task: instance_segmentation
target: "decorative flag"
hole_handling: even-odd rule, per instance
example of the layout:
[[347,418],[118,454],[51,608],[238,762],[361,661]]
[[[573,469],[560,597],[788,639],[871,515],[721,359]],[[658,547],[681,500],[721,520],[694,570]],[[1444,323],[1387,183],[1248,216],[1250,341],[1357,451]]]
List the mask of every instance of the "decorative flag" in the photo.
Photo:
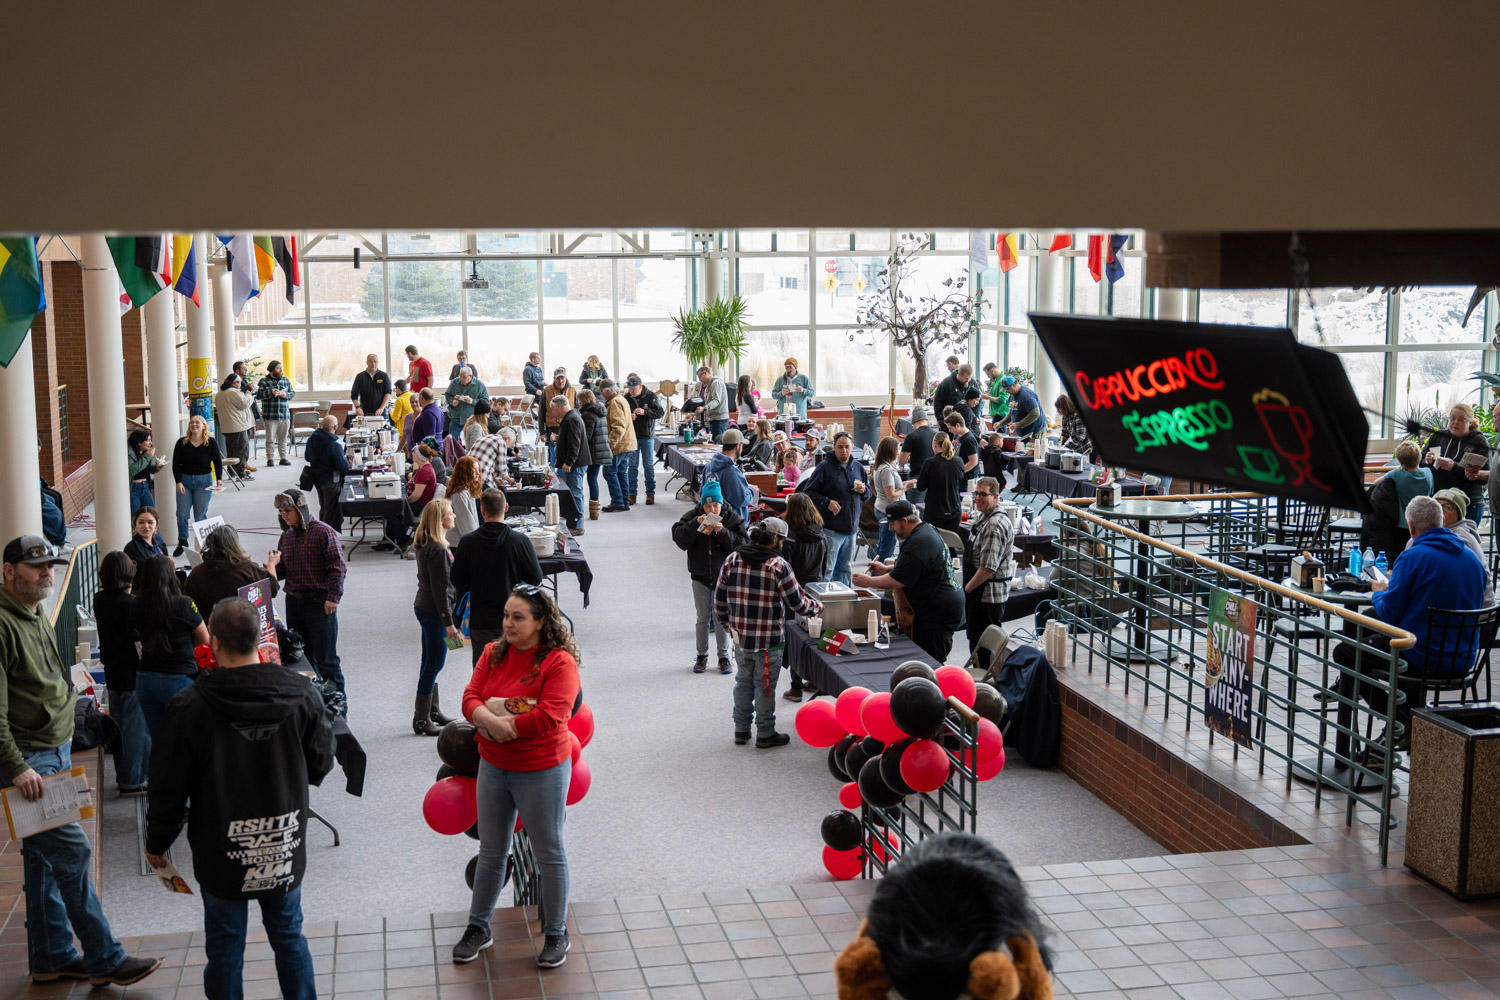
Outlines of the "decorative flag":
[[248,234],[234,234],[227,242],[231,260],[233,310],[236,317],[240,315],[246,302],[259,294],[258,270],[255,259],[255,248]]
[[143,237],[108,237],[106,241],[115,263],[121,286],[129,302],[129,307],[122,305],[122,309],[132,307],[139,308],[162,289],[170,287],[172,279],[172,265],[169,239],[163,234]]
[[1123,265],[1118,255],[1128,241],[1128,236],[1120,235],[1111,235],[1109,239],[1106,256],[1105,273],[1112,284],[1124,275]]
[[264,287],[274,279],[275,256],[271,237],[258,235],[253,237],[254,257],[258,278],[257,291],[263,291]]
[[1072,234],[1056,234],[1053,239],[1049,248],[1049,254],[1072,247],[1073,243],[1073,238]]
[[1019,259],[1016,233],[1000,233],[997,235],[996,248],[999,259],[999,268],[1001,273],[1007,272],[1018,266]]
[[1100,281],[1103,275],[1104,235],[1089,235],[1088,240],[1088,268],[1096,283]]
[[36,316],[44,307],[42,284],[35,240],[30,236],[0,237],[0,367],[7,367],[24,341]]
[[196,255],[193,236],[177,234],[172,237],[172,286],[174,290],[188,298],[196,305],[201,306],[197,286]]
[[295,304],[295,293],[300,287],[300,269],[296,236],[273,236],[271,239],[274,257],[286,275],[285,295],[288,304]]
[[[972,231],[971,235],[970,258],[971,268],[978,274],[982,274],[988,267],[988,242],[984,233],[979,231]],[[975,282],[976,288],[979,282]]]

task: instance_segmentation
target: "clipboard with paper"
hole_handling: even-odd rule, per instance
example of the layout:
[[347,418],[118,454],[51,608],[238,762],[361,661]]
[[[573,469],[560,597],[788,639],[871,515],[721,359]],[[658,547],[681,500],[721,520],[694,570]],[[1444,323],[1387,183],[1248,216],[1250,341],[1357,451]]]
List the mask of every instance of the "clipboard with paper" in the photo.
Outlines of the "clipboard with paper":
[[36,801],[27,801],[16,786],[0,789],[0,804],[3,808],[11,840],[18,840],[45,831],[90,818],[94,815],[93,797],[83,766],[76,766],[68,770],[44,776],[44,796]]

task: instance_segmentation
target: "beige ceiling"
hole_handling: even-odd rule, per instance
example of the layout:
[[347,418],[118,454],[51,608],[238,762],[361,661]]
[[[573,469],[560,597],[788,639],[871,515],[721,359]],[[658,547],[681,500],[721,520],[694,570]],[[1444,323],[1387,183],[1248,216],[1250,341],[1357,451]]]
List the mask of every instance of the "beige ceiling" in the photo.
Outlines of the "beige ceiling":
[[0,231],[651,226],[1139,227],[1160,230],[1500,227],[1500,201],[1493,197],[1500,138],[1493,116],[1500,5],[1263,0],[1257,3],[986,2],[510,3],[328,2],[226,5],[161,1],[151,4],[11,3],[0,17],[6,48],[8,142],[0,163]]

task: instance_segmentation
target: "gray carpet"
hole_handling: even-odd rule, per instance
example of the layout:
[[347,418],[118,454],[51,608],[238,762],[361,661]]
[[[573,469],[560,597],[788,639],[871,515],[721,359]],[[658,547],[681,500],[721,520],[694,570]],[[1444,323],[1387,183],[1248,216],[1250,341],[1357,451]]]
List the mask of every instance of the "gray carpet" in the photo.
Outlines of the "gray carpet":
[[[596,575],[591,607],[585,610],[571,575],[561,581],[562,604],[577,625],[585,695],[597,718],[597,737],[584,753],[594,776],[589,796],[569,811],[567,835],[574,900],[824,880],[819,819],[838,806],[825,752],[799,743],[773,751],[732,745],[731,676],[690,673],[693,650],[692,600],[683,556],[669,540],[669,525],[688,508],[662,489],[656,505],[591,521],[582,541]],[[335,849],[326,827],[311,825],[303,907],[308,921],[467,909],[469,896],[461,874],[477,845],[465,836],[442,837],[426,827],[419,807],[439,764],[433,739],[414,736],[408,726],[418,662],[418,628],[411,611],[415,565],[365,547],[354,555],[340,619],[340,646],[349,693],[351,726],[370,754],[365,796],[346,795],[339,770],[313,791],[313,806],[340,829],[343,844]],[[1004,773],[980,788],[978,828],[1022,866],[1164,854],[1162,848],[1060,772],[1032,770],[1011,755]],[[196,928],[202,911],[192,898],[170,896],[138,873],[134,808],[115,797],[112,769],[104,781],[104,902],[117,934],[132,935]],[[275,544],[273,494],[296,480],[299,465],[261,470],[244,491],[217,494],[209,510],[239,527],[258,559]],[[469,665],[467,650],[452,657],[440,681],[449,714],[456,713]],[[184,833],[174,855],[190,881],[191,862]],[[779,728],[791,732],[794,704],[782,701]]]

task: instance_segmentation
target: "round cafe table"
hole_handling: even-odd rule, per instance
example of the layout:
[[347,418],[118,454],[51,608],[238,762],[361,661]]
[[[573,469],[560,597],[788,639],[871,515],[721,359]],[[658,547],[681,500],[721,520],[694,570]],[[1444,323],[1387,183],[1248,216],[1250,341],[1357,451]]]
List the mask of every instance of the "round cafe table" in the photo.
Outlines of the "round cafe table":
[[[1152,563],[1150,556],[1151,546],[1144,539],[1137,542],[1134,578],[1134,625],[1130,639],[1109,639],[1108,655],[1123,662],[1171,661],[1179,655],[1165,641],[1151,634],[1148,623],[1146,576]],[[1117,505],[1105,507],[1095,504],[1087,508],[1097,516],[1114,521],[1134,521],[1136,530],[1142,535],[1149,535],[1150,521],[1183,522],[1198,516],[1200,510],[1191,503],[1150,498],[1126,498]]]

